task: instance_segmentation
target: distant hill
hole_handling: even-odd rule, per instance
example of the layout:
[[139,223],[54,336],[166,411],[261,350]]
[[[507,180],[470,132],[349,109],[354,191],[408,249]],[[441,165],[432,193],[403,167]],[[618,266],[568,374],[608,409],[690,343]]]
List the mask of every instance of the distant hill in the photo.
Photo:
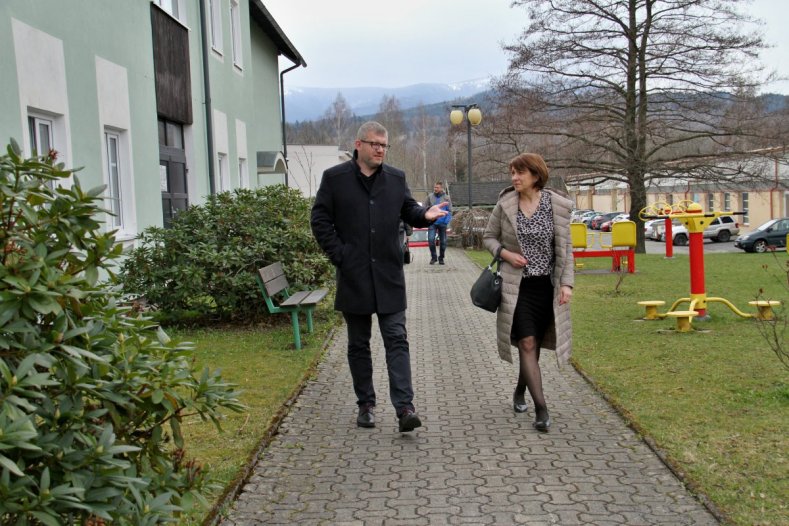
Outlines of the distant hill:
[[285,87],[285,113],[287,122],[291,123],[321,118],[340,92],[357,116],[376,114],[383,96],[387,95],[397,97],[403,111],[416,107],[420,104],[427,106],[467,98],[490,89],[490,79],[479,79],[452,84],[425,83],[396,88],[369,87],[323,88]]

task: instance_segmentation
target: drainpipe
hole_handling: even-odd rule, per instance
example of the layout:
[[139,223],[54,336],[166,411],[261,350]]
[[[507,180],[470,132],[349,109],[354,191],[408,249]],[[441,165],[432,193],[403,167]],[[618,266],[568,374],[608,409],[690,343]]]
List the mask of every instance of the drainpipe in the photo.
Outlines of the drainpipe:
[[203,77],[205,100],[205,111],[208,161],[208,168],[209,190],[211,195],[215,194],[214,146],[213,135],[212,109],[209,70],[209,39],[207,25],[207,18],[205,8],[205,2],[202,0],[198,2],[200,10],[200,21],[202,36],[202,55]]
[[288,161],[287,149],[286,126],[285,105],[284,82],[284,75],[290,71],[301,66],[303,64],[299,63],[291,67],[284,70],[280,73],[280,84],[281,106],[281,122],[283,146],[283,155],[285,159],[286,170],[285,173],[285,183],[286,187],[289,186],[288,175],[289,170]]

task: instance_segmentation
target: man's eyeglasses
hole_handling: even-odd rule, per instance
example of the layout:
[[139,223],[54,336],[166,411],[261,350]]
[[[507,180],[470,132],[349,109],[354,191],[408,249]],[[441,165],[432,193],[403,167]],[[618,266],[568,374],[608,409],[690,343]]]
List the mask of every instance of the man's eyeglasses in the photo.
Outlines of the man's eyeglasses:
[[391,145],[371,141],[363,140],[360,139],[360,142],[365,143],[370,145],[372,149],[376,150],[381,149],[385,151],[389,150],[391,146]]

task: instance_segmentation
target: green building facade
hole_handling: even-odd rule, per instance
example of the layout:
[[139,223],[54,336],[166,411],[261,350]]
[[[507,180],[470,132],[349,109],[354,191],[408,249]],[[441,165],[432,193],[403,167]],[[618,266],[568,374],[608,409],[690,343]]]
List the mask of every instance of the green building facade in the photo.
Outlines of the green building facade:
[[280,56],[285,58],[282,69],[307,65],[259,0],[81,0],[77,2],[57,0],[4,0],[0,5],[0,106],[0,130],[3,142],[13,137],[28,155],[55,150],[59,161],[72,168],[82,168],[77,175],[85,188],[106,184],[106,207],[115,213],[107,217],[107,228],[118,228],[118,239],[130,242],[147,226],[167,226],[176,213],[190,204],[200,204],[209,194],[241,187],[253,188],[286,180],[282,126]]

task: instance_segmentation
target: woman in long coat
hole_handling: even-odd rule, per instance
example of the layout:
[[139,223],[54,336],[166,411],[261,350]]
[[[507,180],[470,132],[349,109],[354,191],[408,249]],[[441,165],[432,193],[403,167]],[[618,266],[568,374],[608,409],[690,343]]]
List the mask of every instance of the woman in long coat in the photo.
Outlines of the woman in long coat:
[[551,422],[544,396],[539,361],[541,348],[555,349],[559,360],[566,361],[571,353],[571,325],[569,304],[574,283],[572,247],[569,227],[572,202],[553,191],[545,188],[548,178],[548,169],[542,157],[536,154],[524,153],[511,160],[509,166],[513,185],[503,190],[493,211],[483,237],[484,246],[493,254],[499,253],[502,260],[502,301],[497,313],[497,333],[498,351],[501,358],[512,363],[511,346],[517,346],[519,355],[519,376],[513,395],[514,412],[526,412],[525,391],[527,387],[535,407],[534,427],[539,431],[547,432]]

